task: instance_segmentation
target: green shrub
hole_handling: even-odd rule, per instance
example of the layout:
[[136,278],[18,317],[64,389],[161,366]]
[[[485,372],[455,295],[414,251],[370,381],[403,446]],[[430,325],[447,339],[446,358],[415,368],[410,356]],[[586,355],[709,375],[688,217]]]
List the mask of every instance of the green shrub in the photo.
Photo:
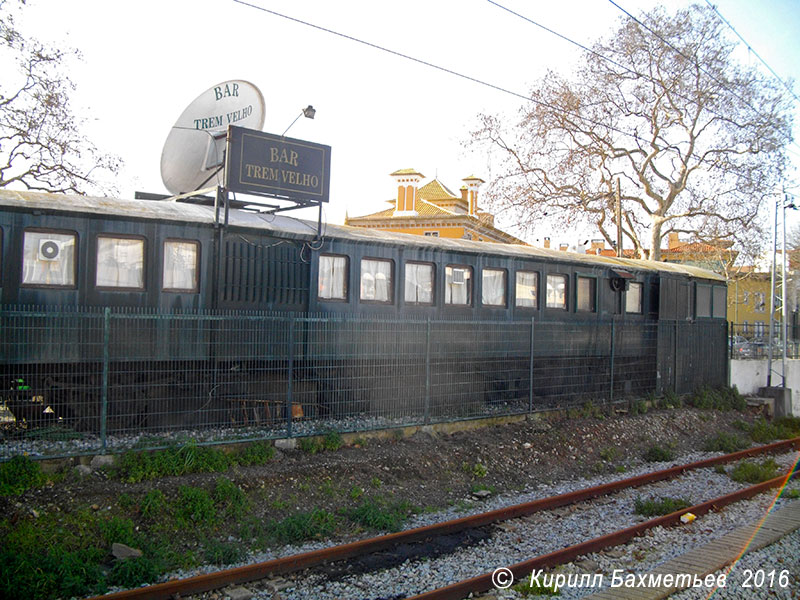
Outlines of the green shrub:
[[665,448],[660,446],[650,446],[643,457],[646,462],[665,462],[674,460],[675,456],[674,450],[670,447]]
[[312,539],[321,539],[329,537],[336,530],[336,516],[322,509],[314,509],[313,511],[299,513],[286,518],[281,521],[273,521],[268,528],[271,536],[280,543],[297,543]]
[[313,455],[323,450],[323,442],[316,438],[308,437],[299,439],[299,446],[302,451],[308,454],[312,454]]
[[647,517],[660,516],[672,513],[689,507],[693,504],[684,498],[664,497],[657,499],[652,498],[648,499],[637,498],[635,501],[635,513]]
[[186,527],[198,525],[210,525],[216,522],[216,511],[213,499],[209,493],[203,489],[189,486],[180,486],[179,491],[178,498],[176,502],[176,517],[180,524]]
[[275,450],[274,446],[268,442],[256,442],[249,445],[237,453],[232,457],[232,461],[241,466],[251,466],[264,465],[274,458]]
[[741,462],[731,471],[730,476],[733,480],[742,483],[756,484],[777,477],[778,464],[771,458],[758,463],[747,461]]
[[746,401],[743,396],[739,393],[736,387],[729,388],[729,387],[714,388],[702,387],[695,392],[689,399],[689,405],[695,408],[704,409],[711,409],[725,411],[733,410],[742,411],[746,409]]
[[43,473],[39,464],[24,456],[16,456],[8,461],[0,464],[0,497],[13,495],[17,496],[32,488],[41,486],[48,480],[44,473]]
[[358,507],[346,512],[349,519],[367,528],[383,531],[398,531],[414,509],[412,505],[406,501],[388,503],[380,499],[372,498],[366,500]]
[[323,449],[327,451],[335,451],[340,449],[343,445],[343,441],[342,437],[338,432],[334,431],[330,431],[325,434],[322,443]]
[[707,440],[704,446],[705,451],[714,452],[718,451],[728,453],[732,453],[749,447],[748,441],[736,435],[724,432],[720,432],[713,438]]

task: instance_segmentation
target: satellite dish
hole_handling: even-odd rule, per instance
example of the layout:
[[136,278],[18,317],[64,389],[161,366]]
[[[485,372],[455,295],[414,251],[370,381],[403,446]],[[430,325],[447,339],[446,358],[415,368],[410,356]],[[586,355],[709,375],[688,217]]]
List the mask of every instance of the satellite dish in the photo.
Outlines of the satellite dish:
[[161,159],[161,174],[164,185],[174,195],[191,192],[205,186],[223,166],[227,129],[229,124],[261,131],[265,115],[264,99],[259,89],[249,82],[241,80],[229,80],[213,86],[201,94],[185,109],[172,128],[164,144]]

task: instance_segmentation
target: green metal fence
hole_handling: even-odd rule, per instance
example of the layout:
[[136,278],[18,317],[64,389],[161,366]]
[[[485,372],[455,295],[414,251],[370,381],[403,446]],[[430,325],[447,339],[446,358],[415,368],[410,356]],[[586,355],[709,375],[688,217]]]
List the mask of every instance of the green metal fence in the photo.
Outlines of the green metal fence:
[[27,307],[3,307],[0,316],[0,459],[24,452],[34,455],[70,455],[122,450],[132,447],[158,447],[189,441],[211,443],[375,429],[532,412],[558,407],[619,401],[669,389],[682,393],[700,384],[726,383],[725,323],[584,323],[352,319],[276,314],[198,312],[178,314],[110,310],[51,310]]

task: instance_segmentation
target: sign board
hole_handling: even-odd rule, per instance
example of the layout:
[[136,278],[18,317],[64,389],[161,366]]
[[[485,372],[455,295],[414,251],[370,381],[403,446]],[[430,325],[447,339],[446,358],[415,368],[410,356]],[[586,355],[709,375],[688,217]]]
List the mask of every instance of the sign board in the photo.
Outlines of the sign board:
[[229,80],[211,87],[197,97],[182,113],[172,128],[164,145],[161,160],[161,175],[165,186],[173,195],[191,192],[205,185],[222,167],[226,133],[229,125],[259,129],[264,125],[265,107],[263,96],[257,87],[245,80]]
[[328,202],[329,195],[331,147],[328,146],[230,125],[228,130],[225,187],[230,191],[294,201],[302,204]]

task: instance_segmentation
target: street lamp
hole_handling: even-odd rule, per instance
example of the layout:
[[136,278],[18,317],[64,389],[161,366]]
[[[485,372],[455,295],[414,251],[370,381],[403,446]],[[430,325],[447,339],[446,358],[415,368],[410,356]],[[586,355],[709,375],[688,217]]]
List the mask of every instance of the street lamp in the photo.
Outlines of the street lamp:
[[307,107],[301,110],[301,112],[294,120],[286,129],[283,133],[282,138],[288,131],[297,121],[301,116],[305,116],[305,117],[310,119],[314,119],[316,111],[311,104],[307,106]]

